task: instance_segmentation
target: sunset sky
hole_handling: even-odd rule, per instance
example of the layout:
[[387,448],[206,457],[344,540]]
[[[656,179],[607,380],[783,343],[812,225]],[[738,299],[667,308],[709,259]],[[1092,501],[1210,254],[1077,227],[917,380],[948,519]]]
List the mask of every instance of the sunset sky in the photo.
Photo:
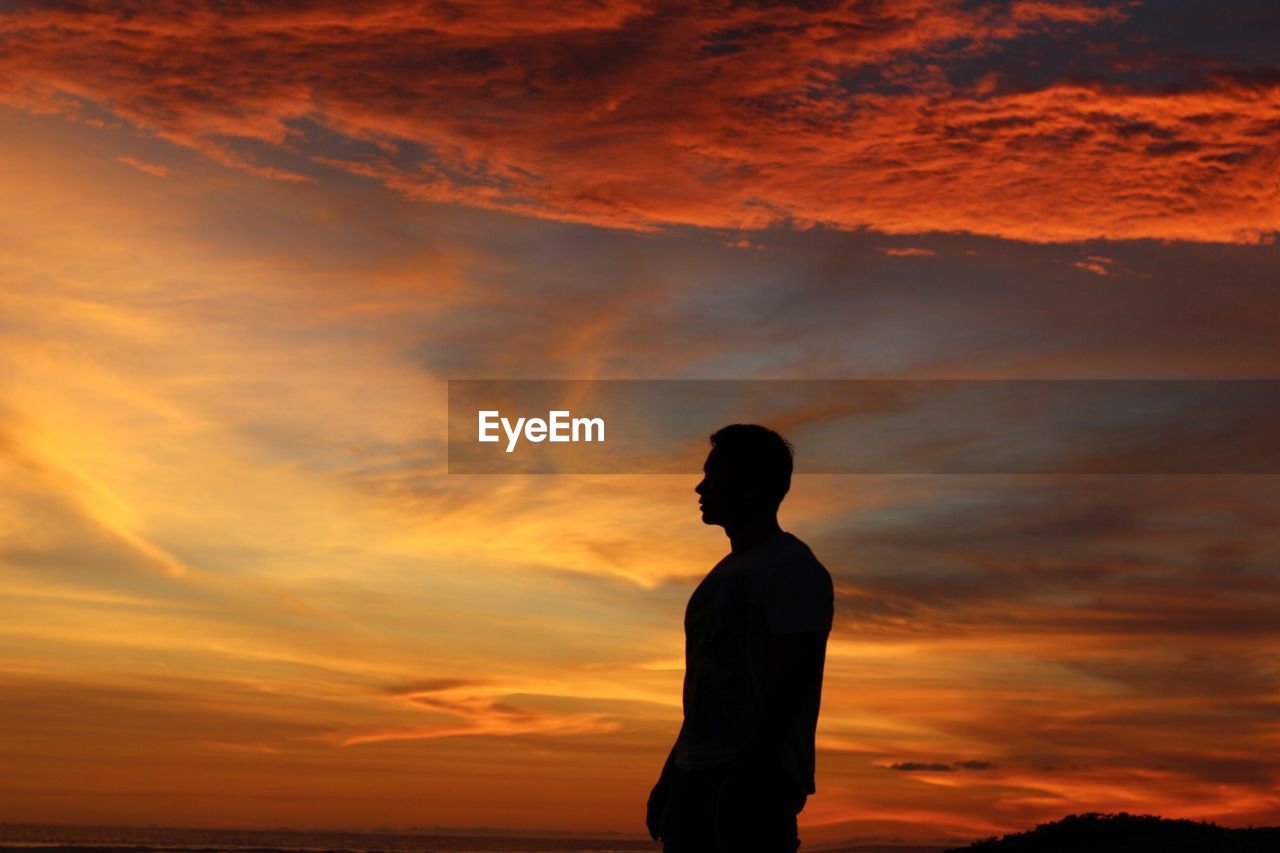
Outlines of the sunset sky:
[[[446,473],[447,379],[1276,378],[1280,372],[1280,10],[1271,2],[952,2],[740,3],[522,2],[0,2],[0,821],[315,828],[442,826],[644,832],[644,801],[679,727],[683,608],[696,582],[728,550],[721,530],[700,525],[693,488],[699,475],[466,476]],[[781,518],[832,571],[837,597],[818,735],[817,792],[800,818],[802,839],[972,839],[1086,811],[1131,811],[1249,826],[1280,823],[1280,476],[818,476],[797,477]]]

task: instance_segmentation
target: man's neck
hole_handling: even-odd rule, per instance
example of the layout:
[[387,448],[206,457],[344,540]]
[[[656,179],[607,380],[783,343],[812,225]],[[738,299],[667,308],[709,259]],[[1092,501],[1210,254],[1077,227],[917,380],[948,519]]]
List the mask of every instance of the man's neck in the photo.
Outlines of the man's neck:
[[782,532],[775,515],[726,526],[725,531],[731,543],[731,553],[741,553],[766,540]]

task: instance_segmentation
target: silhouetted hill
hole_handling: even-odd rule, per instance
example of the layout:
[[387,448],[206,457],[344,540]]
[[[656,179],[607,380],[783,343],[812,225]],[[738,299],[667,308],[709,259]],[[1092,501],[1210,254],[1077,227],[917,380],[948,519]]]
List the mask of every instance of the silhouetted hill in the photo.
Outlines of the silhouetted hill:
[[955,848],[946,853],[1277,853],[1280,849],[1280,827],[1226,829],[1212,823],[1178,819],[1168,819],[1147,815],[1122,814],[1089,813],[1069,816],[1055,822],[1038,825],[1035,830],[973,842],[969,847]]

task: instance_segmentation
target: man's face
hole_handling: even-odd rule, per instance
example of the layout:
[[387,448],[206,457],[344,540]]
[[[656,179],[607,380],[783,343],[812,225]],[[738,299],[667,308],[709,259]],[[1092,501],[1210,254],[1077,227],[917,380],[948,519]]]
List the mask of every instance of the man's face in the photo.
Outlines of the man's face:
[[740,491],[726,467],[724,458],[715,447],[710,452],[703,467],[703,479],[695,486],[695,491],[699,496],[699,502],[703,523],[711,525],[725,525],[735,514],[742,496]]

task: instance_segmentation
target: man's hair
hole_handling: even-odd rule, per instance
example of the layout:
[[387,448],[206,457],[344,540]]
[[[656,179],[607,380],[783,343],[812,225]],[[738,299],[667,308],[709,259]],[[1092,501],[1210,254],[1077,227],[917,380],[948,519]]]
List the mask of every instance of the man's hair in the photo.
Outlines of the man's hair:
[[709,437],[713,448],[720,451],[727,467],[746,482],[759,485],[767,496],[780,504],[789,490],[793,467],[794,447],[778,433],[765,427],[752,424],[733,424],[720,429]]

